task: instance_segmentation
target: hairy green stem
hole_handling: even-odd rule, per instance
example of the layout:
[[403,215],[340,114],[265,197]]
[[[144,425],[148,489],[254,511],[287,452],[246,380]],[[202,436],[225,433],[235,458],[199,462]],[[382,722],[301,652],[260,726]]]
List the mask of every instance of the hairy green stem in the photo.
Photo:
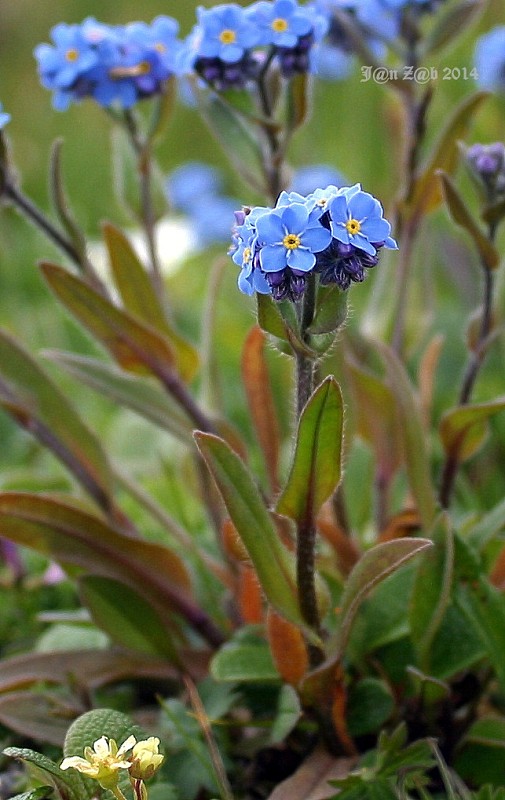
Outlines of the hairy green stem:
[[[483,263],[484,291],[481,322],[477,343],[470,353],[464,373],[458,401],[459,406],[467,405],[470,401],[477,377],[486,355],[488,341],[492,326],[492,313],[494,289],[494,273]],[[442,470],[439,498],[442,508],[448,508],[451,500],[455,481],[460,462],[458,448],[447,457]],[[496,230],[495,226],[489,226],[489,241],[494,242]]]
[[[283,188],[282,179],[282,168],[283,154],[277,133],[272,126],[266,124],[264,127],[267,149],[265,156],[263,167],[267,184],[269,200],[273,206]],[[258,96],[262,113],[267,120],[272,120],[273,109],[266,82],[267,72],[275,53],[275,49],[272,48],[257,79]]]
[[[403,191],[401,195],[401,203],[408,205],[413,195],[419,158],[419,153],[425,137],[426,127],[426,116],[433,94],[429,87],[418,101],[409,86],[409,91],[403,91],[402,95],[406,120],[406,146],[404,156],[404,166],[405,182]],[[404,228],[399,230],[400,240],[399,254],[400,258],[397,270],[396,283],[398,290],[393,314],[394,324],[392,338],[392,346],[396,353],[401,355],[404,346],[405,324],[407,309],[409,278],[411,270],[413,247],[420,223],[418,215],[413,213],[404,221],[399,214],[399,222],[405,222]],[[410,63],[417,63],[415,47],[409,55]]]
[[163,278],[156,239],[156,224],[152,193],[152,156],[150,143],[141,136],[137,122],[131,111],[127,110],[124,113],[124,120],[131,144],[137,158],[137,165],[140,187],[140,196],[142,220],[142,224],[149,254],[150,272],[151,281],[155,290],[165,303]]
[[[315,562],[316,528],[314,519],[310,518],[298,521],[297,528],[296,557],[297,573],[297,584],[300,610],[304,619],[310,627],[320,634],[320,622],[315,583]],[[314,358],[299,350],[296,354],[296,381],[297,415],[298,421],[303,410],[314,389],[314,377],[315,363]],[[315,307],[315,276],[309,276],[302,302],[298,309],[300,328],[300,337],[305,344],[308,340],[308,329],[313,319]],[[325,658],[320,648],[308,644],[307,648],[311,666],[317,666]]]

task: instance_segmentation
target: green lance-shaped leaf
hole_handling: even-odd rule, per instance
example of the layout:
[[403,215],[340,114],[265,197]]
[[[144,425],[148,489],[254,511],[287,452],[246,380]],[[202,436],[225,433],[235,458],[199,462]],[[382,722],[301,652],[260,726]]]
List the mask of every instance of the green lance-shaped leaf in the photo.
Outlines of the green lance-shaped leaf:
[[90,612],[94,621],[100,629],[106,632],[115,643],[132,650],[167,657],[172,661],[177,659],[171,639],[166,634],[166,629],[158,614],[153,608],[137,591],[119,581],[94,575],[84,575],[79,581],[81,599]]
[[490,402],[462,406],[447,411],[442,417],[439,430],[444,448],[448,456],[462,462],[470,458],[480,449],[486,438],[488,430],[487,423],[490,417],[505,409],[505,396]]
[[496,269],[500,262],[500,257],[493,243],[489,240],[476,221],[467,207],[462,197],[451,178],[441,170],[439,176],[442,183],[444,197],[450,214],[454,222],[464,229],[471,236],[479,254],[482,262],[485,267],[490,270]]
[[307,121],[310,112],[309,105],[309,98],[310,84],[308,74],[305,72],[294,75],[289,82],[287,89],[286,108],[286,133],[288,138],[300,127]]
[[[111,134],[112,149],[113,185],[117,199],[130,216],[138,223],[142,223],[143,217],[142,194],[140,184],[139,159],[132,145],[130,137],[121,125],[115,125]],[[156,162],[150,162],[150,175],[151,197],[155,220],[159,220],[167,212],[167,202],[165,190],[165,177]],[[140,158],[150,157],[145,151]]]
[[[251,131],[251,124],[246,124],[242,114],[236,110],[215,92],[200,89],[195,82],[193,85],[200,112],[211,131],[240,175],[251,185],[262,192],[264,188],[258,177],[262,172],[262,155],[260,146]],[[258,126],[254,126],[258,132]]]
[[177,555],[162,545],[131,538],[119,533],[99,519],[71,505],[48,497],[12,492],[0,495],[0,535],[31,548],[72,568],[73,573],[85,572],[123,582],[143,597],[161,616],[166,627],[166,635],[182,635],[173,612],[184,617],[187,622],[209,639],[219,641],[221,636],[214,636],[215,630],[210,631],[208,618],[194,605],[191,595],[188,575],[183,563]]
[[317,294],[316,305],[313,320],[308,329],[308,333],[312,335],[318,335],[330,333],[334,333],[344,324],[347,317],[348,301],[348,293],[340,290],[336,285],[331,286],[319,286]]
[[468,584],[461,584],[457,586],[456,600],[458,604],[478,632],[486,648],[486,654],[494,669],[502,691],[505,691],[505,598],[501,592],[489,584],[487,578],[483,576],[479,581],[474,581],[472,585]]
[[429,459],[426,447],[426,439],[419,407],[413,388],[404,367],[394,352],[381,342],[371,342],[385,363],[389,386],[396,399],[398,416],[398,427],[402,434],[407,471],[411,489],[416,501],[419,513],[425,528],[430,529],[436,513],[436,501],[430,471]]
[[478,15],[484,10],[484,4],[479,0],[463,0],[459,4],[450,7],[446,13],[442,13],[438,16],[434,25],[426,40],[424,48],[424,55],[427,56],[439,50],[458,36],[477,19]]
[[350,377],[352,390],[355,398],[355,405],[357,413],[357,426],[359,434],[368,442],[375,452],[377,463],[377,467],[383,477],[387,479],[391,478],[403,460],[403,448],[401,431],[398,425],[395,397],[385,380],[362,368],[349,357],[346,361],[346,368]]
[[49,785],[54,789],[61,800],[88,800],[94,795],[84,785],[79,775],[70,775],[59,769],[59,765],[44,755],[28,748],[8,747],[2,751],[6,755],[19,760],[23,762],[31,776],[35,779]]
[[82,262],[85,263],[86,257],[86,242],[84,234],[82,230],[76,221],[70,207],[64,190],[61,163],[61,151],[63,143],[63,139],[58,139],[54,142],[51,154],[50,171],[50,185],[53,204],[60,221],[71,241]]
[[257,313],[258,323],[262,330],[283,341],[289,344],[289,338],[287,332],[287,325],[280,312],[278,306],[269,295],[257,293]]
[[131,243],[122,231],[110,223],[104,223],[103,228],[104,238],[115,283],[121,296],[125,309],[135,317],[153,327],[170,341],[176,354],[178,371],[185,381],[189,381],[193,378],[198,367],[198,355],[192,345],[176,332],[168,322],[160,300],[147,273]]
[[453,172],[457,164],[458,158],[458,141],[464,139],[471,123],[474,115],[489,93],[483,92],[477,92],[464,99],[456,108],[450,117],[441,135],[416,180],[412,195],[409,201],[409,214],[413,217],[418,217],[435,209],[442,200],[441,189],[437,174],[440,169],[449,174]]
[[16,340],[4,331],[0,331],[0,404],[24,427],[59,458],[102,508],[111,503],[112,480],[107,458],[98,440],[81,419],[73,407],[47,375]]
[[66,370],[71,375],[86,385],[123,406],[132,410],[151,422],[167,431],[185,443],[191,442],[192,423],[172,400],[170,396],[149,379],[127,373],[115,366],[94,358],[58,351],[44,351],[44,355]]
[[99,342],[104,345],[119,364],[126,370],[143,373],[150,372],[157,375],[176,368],[177,361],[174,349],[168,340],[147,324],[138,320],[123,310],[118,308],[100,295],[79,278],[59,266],[48,263],[42,263],[42,270],[50,287],[63,304]]
[[433,544],[430,540],[418,538],[401,538],[378,544],[366,551],[354,567],[347,580],[340,601],[338,621],[338,628],[326,647],[328,658],[302,681],[300,689],[302,698],[307,704],[317,706],[326,702],[335,680],[335,672],[346,652],[354,621],[362,603],[370,592],[381,582],[418,554]]
[[231,642],[220,649],[211,661],[211,674],[214,679],[221,682],[259,683],[280,682],[281,678],[274,664],[269,647],[265,642],[255,644]]
[[505,526],[505,498],[495,506],[472,526],[468,532],[467,539],[468,543],[478,551],[482,551],[491,540],[498,535]]
[[303,410],[299,423],[294,456],[288,481],[277,503],[276,512],[289,517],[298,522],[304,522],[314,520],[321,506],[333,492],[340,481],[341,473],[341,458],[343,427],[343,402],[340,389],[334,378],[330,376],[324,380],[312,395]]
[[412,558],[427,548],[432,547],[432,543],[429,539],[415,538],[401,538],[392,541],[381,543],[366,551],[353,569],[348,578],[340,601],[339,628],[337,635],[337,642],[335,650],[339,657],[344,653],[356,614],[362,602],[374,587]]
[[431,538],[434,546],[424,554],[418,566],[411,597],[409,613],[411,634],[419,656],[420,667],[425,673],[430,674],[431,650],[434,638],[440,627],[451,598],[454,569],[454,539],[449,517],[444,513],[437,521]]
[[264,504],[250,474],[242,461],[221,438],[197,431],[195,438],[198,447],[207,464],[226,505],[227,510],[248,553],[255,568],[263,590],[269,601],[280,614],[296,624],[305,627],[298,605],[294,565],[292,554],[284,547],[274,526],[270,513]]

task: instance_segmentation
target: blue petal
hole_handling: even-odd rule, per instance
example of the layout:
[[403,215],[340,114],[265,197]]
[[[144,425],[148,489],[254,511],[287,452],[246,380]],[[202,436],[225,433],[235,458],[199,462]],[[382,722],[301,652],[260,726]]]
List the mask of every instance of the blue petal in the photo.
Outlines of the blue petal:
[[358,192],[348,199],[348,206],[351,217],[361,220],[378,213],[381,215],[381,207],[377,200],[371,195],[365,192]]
[[350,239],[347,229],[341,225],[332,223],[331,230],[332,236],[340,242],[344,244],[349,244],[351,240]]
[[307,247],[312,252],[319,252],[325,249],[330,244],[332,236],[330,231],[321,225],[307,229],[301,238],[303,247]]
[[264,275],[258,270],[254,270],[252,277],[253,285],[255,290],[262,294],[271,294],[270,286],[267,281]]
[[387,237],[384,243],[384,247],[391,249],[398,249],[398,246],[396,240],[391,237]]
[[348,218],[347,209],[347,198],[343,195],[338,195],[331,199],[328,205],[328,209],[330,213],[331,218],[334,223],[340,223],[345,224]]
[[306,249],[300,247],[295,249],[288,251],[287,260],[289,267],[304,272],[310,271],[315,266],[316,258],[313,253]]
[[228,63],[235,63],[241,60],[244,53],[244,47],[237,44],[228,44],[226,45],[222,45],[219,52],[219,56],[223,62]]
[[369,242],[367,238],[360,233],[359,233],[352,236],[350,240],[353,246],[362,250],[371,255],[376,255],[376,248]]
[[285,234],[284,227],[280,218],[278,215],[272,212],[261,215],[256,221],[256,228],[259,240],[267,244],[274,244],[282,242]]
[[372,242],[380,242],[385,240],[389,235],[391,231],[391,227],[388,221],[382,218],[372,218],[367,219],[362,223],[360,232]]
[[295,234],[300,234],[306,228],[308,220],[309,214],[308,210],[305,205],[296,203],[284,208],[281,218],[283,224],[286,228],[288,232]]
[[264,272],[276,272],[285,268],[287,263],[287,250],[281,245],[275,245],[273,246],[267,246],[261,249],[260,254],[260,264]]
[[238,286],[241,292],[245,294],[250,296],[254,294],[254,290],[246,275],[242,271],[238,277]]

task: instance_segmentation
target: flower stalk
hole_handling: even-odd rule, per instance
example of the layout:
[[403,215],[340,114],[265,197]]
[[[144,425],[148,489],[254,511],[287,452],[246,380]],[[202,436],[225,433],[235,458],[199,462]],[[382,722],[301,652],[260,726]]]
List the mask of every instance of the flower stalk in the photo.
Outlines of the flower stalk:
[[[471,400],[474,387],[480,370],[484,361],[489,343],[489,339],[492,329],[492,315],[494,292],[494,272],[482,261],[482,269],[484,285],[481,322],[477,342],[470,352],[464,373],[457,406],[467,405]],[[460,463],[458,450],[447,456],[443,467],[439,495],[439,500],[442,508],[447,509],[451,502],[455,481]],[[488,228],[488,240],[494,244],[496,233],[496,224],[491,223]]]

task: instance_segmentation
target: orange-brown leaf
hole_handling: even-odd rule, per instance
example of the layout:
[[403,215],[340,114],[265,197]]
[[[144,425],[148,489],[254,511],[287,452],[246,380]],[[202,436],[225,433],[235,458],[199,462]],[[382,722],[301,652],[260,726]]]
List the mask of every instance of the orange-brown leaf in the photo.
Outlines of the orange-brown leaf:
[[392,517],[388,522],[386,526],[381,532],[378,541],[383,542],[389,541],[400,538],[411,536],[419,532],[421,525],[421,520],[418,513],[415,509],[405,509]]
[[490,579],[491,583],[495,586],[501,591],[505,590],[505,548],[503,548],[500,553],[494,565],[490,575]]
[[269,643],[275,666],[285,682],[294,686],[298,685],[306,673],[309,666],[306,646],[300,629],[276,613],[273,609],[269,608],[267,619],[267,630]]
[[250,562],[250,557],[242,541],[239,536],[235,526],[229,517],[223,521],[221,529],[222,543],[225,554],[233,561],[242,562]]
[[241,565],[239,575],[239,606],[242,619],[247,624],[259,624],[263,622],[263,597],[259,581],[253,566]]
[[265,346],[266,338],[264,333],[258,326],[254,326],[247,337],[244,346],[242,358],[242,375],[252,419],[264,457],[271,488],[274,494],[278,491],[279,429],[276,411],[271,390],[270,378],[265,359]]

